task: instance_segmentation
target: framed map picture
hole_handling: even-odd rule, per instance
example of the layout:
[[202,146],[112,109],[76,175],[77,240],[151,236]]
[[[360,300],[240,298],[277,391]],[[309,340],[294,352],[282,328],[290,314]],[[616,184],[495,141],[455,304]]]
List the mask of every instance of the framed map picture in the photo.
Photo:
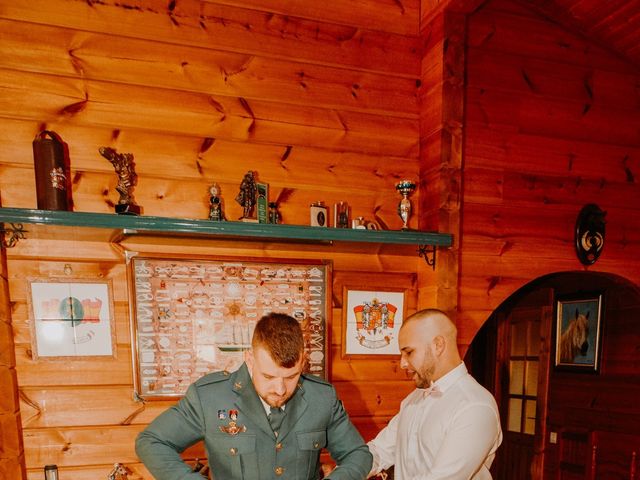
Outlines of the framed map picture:
[[47,279],[29,281],[29,304],[31,324],[33,359],[52,358],[114,356],[115,332],[113,317],[113,304],[111,282],[102,280],[65,279],[58,281]]
[[329,262],[285,260],[267,261],[242,258],[203,258],[148,256],[128,252],[127,256],[130,285],[135,388],[138,396],[147,399],[182,396],[190,384],[205,374],[221,370],[233,371],[243,363],[243,352],[249,348],[255,324],[262,316],[272,312],[289,314],[300,322],[304,334],[308,373],[327,379],[327,319],[331,295],[329,290],[331,271]]
[[404,318],[405,313],[404,290],[356,290],[345,286],[343,294],[344,301],[343,308],[343,356],[360,355],[372,355],[376,356],[387,355],[399,356],[399,350],[397,341],[399,330]]

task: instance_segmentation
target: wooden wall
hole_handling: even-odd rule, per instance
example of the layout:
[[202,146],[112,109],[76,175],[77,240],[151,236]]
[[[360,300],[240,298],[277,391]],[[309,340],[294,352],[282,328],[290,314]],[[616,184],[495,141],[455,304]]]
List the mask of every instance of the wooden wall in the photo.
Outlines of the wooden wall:
[[19,404],[15,353],[13,347],[13,331],[11,317],[6,256],[0,257],[0,478],[13,479],[19,480],[23,476],[24,452],[21,431],[20,402]]
[[[466,83],[464,153],[458,294],[461,343],[468,344],[480,326],[503,301],[529,281],[553,272],[583,270],[617,274],[638,285],[640,281],[640,108],[639,72],[610,52],[509,0],[492,0],[467,17]],[[585,268],[576,257],[573,244],[575,219],[582,205],[595,202],[607,211],[606,244],[598,263]]]
[[[132,0],[128,1],[23,0],[0,3],[0,190],[4,207],[36,208],[31,141],[42,127],[56,131],[69,145],[75,211],[111,212],[118,198],[113,168],[97,151],[103,145],[134,154],[139,181],[134,195],[146,215],[207,218],[209,184],[219,182],[228,219],[237,219],[241,212],[234,199],[245,171],[257,170],[259,179],[270,184],[272,200],[279,197],[284,223],[308,225],[310,202],[348,200],[353,212],[397,230],[402,225],[395,211],[399,198],[393,184],[401,178],[418,178],[418,80],[420,73],[417,0],[398,2],[369,0],[366,8],[347,0],[329,2],[288,2],[284,12],[277,1]],[[131,344],[124,258],[102,237],[78,228],[63,228],[41,235],[34,232],[8,252],[8,280],[27,479],[41,479],[43,464],[57,463],[65,480],[104,478],[114,462],[124,462],[133,472],[131,479],[150,478],[133,452],[133,437],[171,402],[135,403],[132,398]],[[138,251],[283,258],[315,258],[333,261],[333,288],[331,328],[331,377],[357,426],[368,439],[388,420],[411,387],[396,361],[367,361],[341,358],[342,286],[405,288],[408,314],[416,310],[418,299],[416,272],[419,259],[415,253],[387,247],[366,249],[254,242],[158,240],[124,245]],[[66,278],[65,269],[75,278],[110,278],[114,289],[117,359],[33,360],[27,296],[29,278]]]
[[[637,320],[640,314],[640,290],[617,277],[601,276],[590,276],[588,288],[603,292],[602,343],[600,367],[597,375],[591,375],[552,369],[549,381],[549,404],[547,422],[547,431],[557,433],[557,442],[544,441],[545,461],[545,478],[552,478],[578,474],[582,478],[633,478],[631,473],[639,468],[637,456],[640,452],[640,413],[637,406],[637,400],[640,396],[640,363],[637,349],[640,342],[640,326]],[[585,288],[585,275],[561,275],[555,282],[554,295],[561,295]]]
[[[287,2],[286,12],[278,0],[85,1],[79,0],[20,0],[0,3],[0,191],[4,207],[36,207],[30,141],[43,126],[56,131],[69,143],[76,211],[110,212],[116,199],[114,170],[96,151],[103,144],[134,154],[140,180],[135,195],[147,215],[207,218],[207,186],[216,180],[221,186],[228,218],[238,218],[241,208],[233,201],[243,174],[252,168],[280,200],[285,223],[307,224],[309,202],[348,200],[354,213],[398,229],[396,181],[404,177],[421,179],[412,226],[454,232],[457,241],[432,273],[417,257],[389,249],[360,251],[280,244],[205,242],[148,242],[131,248],[169,252],[330,259],[334,262],[331,375],[354,419],[367,438],[388,419],[410,387],[395,361],[344,360],[340,357],[342,285],[406,287],[409,310],[435,304],[457,313],[463,348],[494,309],[526,282],[552,272],[583,269],[573,252],[573,225],[583,203],[596,202],[607,211],[607,243],[601,259],[589,270],[614,273],[640,284],[640,195],[637,178],[640,167],[639,73],[611,53],[508,0],[475,1],[451,3],[470,6],[466,11],[421,17],[419,0],[350,2]],[[8,252],[8,281],[28,478],[40,478],[43,463],[59,463],[67,480],[102,477],[116,460],[128,463],[138,478],[148,478],[131,450],[134,435],[167,404],[139,405],[132,401],[129,324],[123,259],[119,252],[78,228],[29,239]],[[68,263],[74,276],[112,279],[116,304],[117,360],[38,363],[31,358],[26,292],[28,277],[62,277]]]

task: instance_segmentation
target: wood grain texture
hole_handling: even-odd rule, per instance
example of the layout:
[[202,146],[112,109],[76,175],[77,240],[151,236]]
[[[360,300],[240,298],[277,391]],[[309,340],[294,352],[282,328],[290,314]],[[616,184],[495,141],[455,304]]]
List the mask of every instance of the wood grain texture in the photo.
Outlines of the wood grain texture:
[[[504,0],[448,2],[471,11],[423,17],[421,32],[418,0],[339,0],[330,3],[251,0],[100,2],[76,0],[20,0],[0,3],[0,188],[5,206],[31,208],[36,205],[31,140],[44,127],[58,132],[69,145],[75,204],[78,211],[113,212],[116,179],[111,166],[96,151],[103,145],[134,153],[139,180],[135,197],[149,215],[207,218],[209,184],[219,182],[229,218],[240,216],[234,199],[243,174],[252,168],[278,194],[289,187],[293,192],[280,208],[287,224],[308,224],[309,202],[347,200],[355,213],[400,229],[394,183],[403,178],[416,178],[414,226],[455,233],[456,249],[440,252],[434,272],[409,247],[297,244],[281,242],[129,237],[121,243],[124,248],[146,252],[331,260],[334,269],[330,324],[330,376],[360,432],[369,440],[390,420],[404,395],[413,388],[396,359],[342,358],[342,286],[404,288],[408,312],[434,305],[456,310],[462,351],[494,310],[521,288],[549,273],[585,269],[574,256],[572,232],[577,212],[584,203],[597,202],[607,211],[607,243],[601,259],[588,270],[617,275],[639,284],[640,234],[638,180],[640,173],[638,70],[588,40],[566,31],[520,2]],[[14,317],[13,331],[2,330],[0,338],[15,354],[15,399],[3,405],[16,416],[19,407],[29,479],[40,479],[44,463],[59,463],[65,479],[84,480],[105,476],[115,461],[126,462],[136,479],[151,479],[131,449],[136,433],[169,402],[146,403],[144,410],[132,399],[131,348],[124,262],[121,249],[111,247],[105,233],[76,228],[36,228],[8,254],[8,296],[2,308]],[[113,359],[79,359],[65,363],[33,360],[26,289],[27,277],[59,278],[68,263],[77,275],[113,280],[118,356]],[[609,371],[632,384],[633,347],[622,340],[629,320],[621,317],[608,346]],[[581,382],[556,393],[562,409],[551,413],[549,422],[573,422],[589,414],[592,397],[579,398],[571,410],[570,389],[587,389]],[[622,428],[632,406],[617,384],[594,400],[608,406],[620,401],[618,410],[599,410],[598,420]],[[0,461],[0,474],[17,472],[21,456]],[[187,455],[202,455],[201,446]]]
[[[637,72],[585,39],[575,37],[535,14],[510,2],[496,1],[488,4],[469,18],[468,80],[465,149],[464,194],[460,293],[464,344],[474,336],[474,325],[481,325],[489,312],[529,281],[549,273],[582,268],[574,254],[573,230],[577,213],[586,202],[607,205],[608,219],[621,227],[607,233],[608,251],[591,270],[616,273],[636,282],[638,265],[629,239],[638,237],[639,224],[623,220],[637,216],[638,134]],[[523,42],[523,32],[533,35]]]
[[[311,65],[259,56],[216,51],[207,51],[200,48],[172,46],[151,41],[74,31],[61,28],[35,25],[26,32],[19,23],[0,20],[0,28],[8,39],[0,48],[1,65],[9,69],[23,69],[26,64],[29,71],[88,80],[96,79],[129,85],[151,86],[173,90],[199,92],[215,96],[243,98],[247,100],[257,99],[293,104],[362,111],[375,110],[397,116],[405,116],[407,112],[416,110],[416,78],[390,78],[388,74],[377,74],[341,68]],[[46,51],[37,45],[40,38],[48,38]],[[118,53],[127,51],[126,58]]]
[[[42,0],[24,1],[0,5],[0,17],[20,21],[157,41],[162,38],[162,43],[202,47],[248,54],[261,54],[274,58],[287,58],[327,65],[347,65],[365,70],[382,71],[415,76],[418,71],[417,57],[419,50],[417,35],[417,17],[412,28],[396,34],[392,32],[377,32],[371,29],[327,20],[319,21],[291,15],[191,0],[184,0],[175,4],[170,12],[168,4],[155,0],[139,0],[134,9],[113,0],[90,4],[77,0],[60,0],[55,4]],[[383,1],[385,8],[359,8],[357,3],[347,1],[353,15],[386,15],[389,7],[399,14],[403,7],[398,8],[392,3]],[[385,26],[402,25],[385,19]],[[299,5],[289,3],[286,11]],[[412,22],[410,14],[402,17]]]

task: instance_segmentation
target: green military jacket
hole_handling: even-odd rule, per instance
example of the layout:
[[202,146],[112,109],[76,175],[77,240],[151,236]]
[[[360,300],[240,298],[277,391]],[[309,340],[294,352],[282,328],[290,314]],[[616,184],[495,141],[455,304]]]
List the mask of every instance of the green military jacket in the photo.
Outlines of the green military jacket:
[[185,396],[180,402],[157,417],[136,439],[136,453],[157,480],[202,480],[202,475],[193,472],[180,458],[178,453],[204,438],[210,469],[215,480],[262,480],[266,479],[315,480],[320,479],[320,453],[322,448],[327,448],[338,467],[327,477],[336,480],[364,480],[371,469],[372,457],[362,438],[349,419],[332,385],[314,376],[302,375],[296,391],[285,407],[285,416],[277,437],[271,429],[263,406],[253,386],[245,364],[234,373],[220,372],[205,376],[190,386]]

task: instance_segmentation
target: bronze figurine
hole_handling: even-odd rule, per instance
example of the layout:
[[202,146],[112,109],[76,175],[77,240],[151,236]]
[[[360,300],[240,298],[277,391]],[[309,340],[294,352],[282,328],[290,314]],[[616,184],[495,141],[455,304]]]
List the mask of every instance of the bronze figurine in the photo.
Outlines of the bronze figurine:
[[257,189],[253,171],[248,171],[244,176],[240,186],[240,190],[235,200],[243,207],[243,214],[241,219],[254,219],[253,212],[256,200]]
[[118,182],[116,189],[120,195],[119,200],[115,207],[116,214],[136,215],[140,215],[141,211],[141,207],[135,203],[133,196],[133,190],[137,183],[137,175],[134,169],[135,164],[133,154],[129,153],[123,154],[118,153],[115,149],[108,147],[101,147],[98,152],[104,157],[111,162],[118,177]]

